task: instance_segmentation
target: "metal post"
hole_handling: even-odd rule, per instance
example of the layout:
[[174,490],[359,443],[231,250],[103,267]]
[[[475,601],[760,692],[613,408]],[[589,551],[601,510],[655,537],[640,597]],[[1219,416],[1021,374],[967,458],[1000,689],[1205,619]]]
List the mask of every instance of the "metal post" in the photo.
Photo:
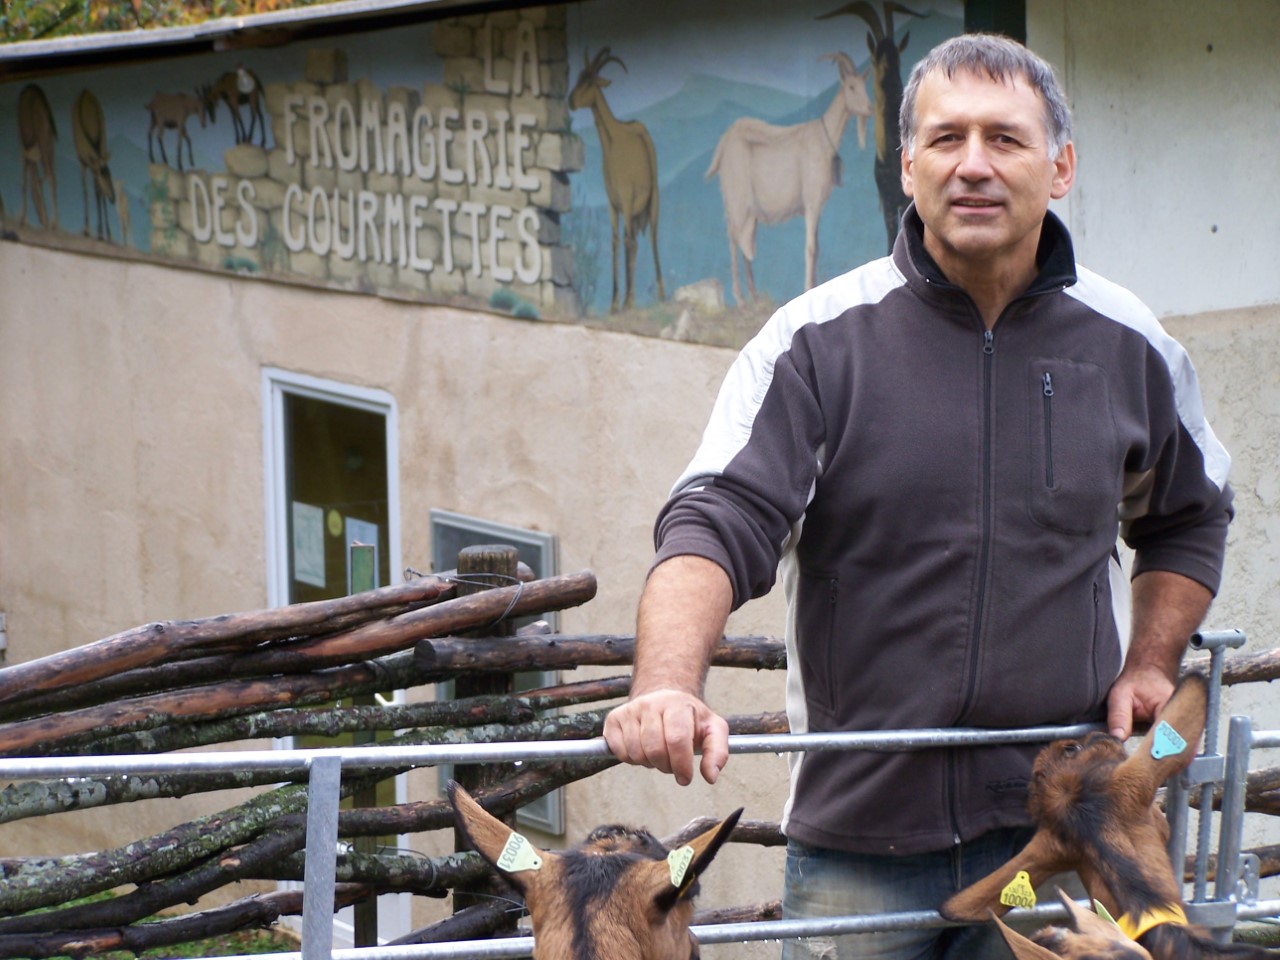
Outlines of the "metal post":
[[[1196,632],[1189,643],[1193,649],[1210,650],[1210,668],[1205,736],[1204,756],[1198,759],[1195,782],[1200,784],[1197,843],[1194,870],[1193,894],[1189,916],[1209,929],[1216,940],[1223,943],[1229,942],[1235,921],[1234,905],[1229,906],[1218,897],[1211,901],[1207,894],[1209,850],[1211,846],[1214,784],[1227,778],[1225,760],[1218,751],[1220,723],[1222,677],[1225,651],[1243,646],[1246,639],[1242,630]],[[1181,872],[1183,860],[1175,861],[1175,869]],[[1220,846],[1218,870],[1221,877],[1222,855]]]
[[1246,791],[1253,735],[1252,722],[1248,716],[1233,716],[1230,721],[1221,815],[1217,873],[1214,899],[1224,902],[1235,900],[1241,854]]
[[[376,548],[371,544],[367,545],[352,542],[348,548],[349,592],[353,594],[373,590],[377,584],[377,571],[375,566]],[[370,895],[353,906],[354,919],[353,944],[357,947],[377,946],[378,940],[378,898]],[[353,805],[357,808],[377,807],[378,803],[377,784],[357,789],[353,797]],[[356,837],[353,847],[357,853],[376,854],[378,842],[376,837]],[[353,735],[353,745],[375,744],[377,737],[377,730],[359,731]],[[375,693],[352,697],[353,706],[373,706],[378,702]]]
[[304,872],[303,929],[301,948],[304,960],[331,960],[333,949],[334,880],[337,854],[338,814],[341,774],[341,759],[336,756],[317,756],[309,762],[308,804]]

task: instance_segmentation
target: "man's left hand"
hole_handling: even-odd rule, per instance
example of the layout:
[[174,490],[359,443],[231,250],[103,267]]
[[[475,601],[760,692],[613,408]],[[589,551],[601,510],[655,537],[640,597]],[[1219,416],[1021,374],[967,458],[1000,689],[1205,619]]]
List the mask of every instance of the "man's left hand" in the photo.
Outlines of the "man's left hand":
[[1109,733],[1123,741],[1132,735],[1135,722],[1151,723],[1173,694],[1175,685],[1163,670],[1153,666],[1139,666],[1131,669],[1127,667],[1115,681],[1108,695],[1108,711],[1107,722]]

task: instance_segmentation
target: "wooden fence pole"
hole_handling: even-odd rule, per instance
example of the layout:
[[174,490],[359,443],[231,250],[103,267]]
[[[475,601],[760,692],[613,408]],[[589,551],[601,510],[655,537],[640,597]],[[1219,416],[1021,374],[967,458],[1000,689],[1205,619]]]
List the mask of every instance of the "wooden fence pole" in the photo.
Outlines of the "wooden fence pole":
[[[498,544],[468,546],[459,552],[457,564],[457,592],[460,597],[516,583],[518,552],[514,546]],[[510,672],[488,672],[459,678],[455,682],[455,697],[491,696],[510,695],[514,689],[514,674]],[[459,764],[454,767],[453,776],[467,791],[475,795],[485,787],[495,785],[514,772],[514,766],[509,764],[480,765],[476,764]],[[476,896],[489,884],[485,882],[454,888],[453,907],[455,913],[468,907],[491,901],[491,896]],[[510,637],[515,633],[514,622],[500,617],[493,623],[468,632],[462,636],[479,638]],[[455,829],[455,850],[470,849],[461,832]],[[505,929],[515,929],[517,916],[513,913]],[[515,816],[513,812],[503,819],[514,827]]]

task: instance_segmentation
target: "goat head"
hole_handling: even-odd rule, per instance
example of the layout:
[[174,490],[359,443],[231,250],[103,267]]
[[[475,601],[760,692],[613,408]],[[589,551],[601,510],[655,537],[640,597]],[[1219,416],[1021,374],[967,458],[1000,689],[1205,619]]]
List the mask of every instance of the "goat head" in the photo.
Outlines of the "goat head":
[[[1203,930],[1186,923],[1180,878],[1167,857],[1168,824],[1153,800],[1161,783],[1190,764],[1205,727],[1208,693],[1205,679],[1189,673],[1131,756],[1117,739],[1100,733],[1049,744],[1036,758],[1027,807],[1038,828],[1028,846],[1001,868],[944,902],[940,912],[950,919],[978,922],[989,913],[1002,914],[1012,905],[1021,905],[1017,893],[1038,886],[1055,873],[1075,869],[1091,897],[1118,919],[1119,930],[1156,960],[1193,960],[1212,957],[1280,958],[1280,953],[1248,945],[1219,945]],[[1073,941],[1063,933],[1063,952],[1038,955],[1086,960],[1096,954],[1069,952]],[[1115,953],[1100,953],[1099,958],[1112,958]]]
[[580,846],[568,851],[544,851],[488,813],[459,785],[451,781],[447,789],[459,828],[478,852],[524,895],[535,934],[534,960],[577,960],[605,956],[618,960],[687,960],[698,955],[697,945],[688,930],[699,878],[728,837],[742,812],[741,808],[675,851],[670,851],[647,831],[614,825],[596,828]]
[[1016,960],[1136,960],[1152,960],[1151,955],[1145,948],[1128,938],[1115,923],[1083,908],[1059,889],[1058,896],[1069,910],[1071,927],[1052,926],[1044,928],[1028,937],[1011,928],[997,917],[995,921],[1002,936]]

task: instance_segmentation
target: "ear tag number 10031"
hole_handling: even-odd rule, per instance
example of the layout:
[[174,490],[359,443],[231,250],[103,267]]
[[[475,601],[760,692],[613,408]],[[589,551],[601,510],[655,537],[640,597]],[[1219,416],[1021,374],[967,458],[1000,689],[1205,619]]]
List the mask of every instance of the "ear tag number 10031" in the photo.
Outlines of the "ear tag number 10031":
[[498,859],[497,866],[502,870],[508,872],[518,872],[528,870],[539,870],[542,864],[542,860],[537,854],[534,847],[523,835],[513,832],[508,838]]

